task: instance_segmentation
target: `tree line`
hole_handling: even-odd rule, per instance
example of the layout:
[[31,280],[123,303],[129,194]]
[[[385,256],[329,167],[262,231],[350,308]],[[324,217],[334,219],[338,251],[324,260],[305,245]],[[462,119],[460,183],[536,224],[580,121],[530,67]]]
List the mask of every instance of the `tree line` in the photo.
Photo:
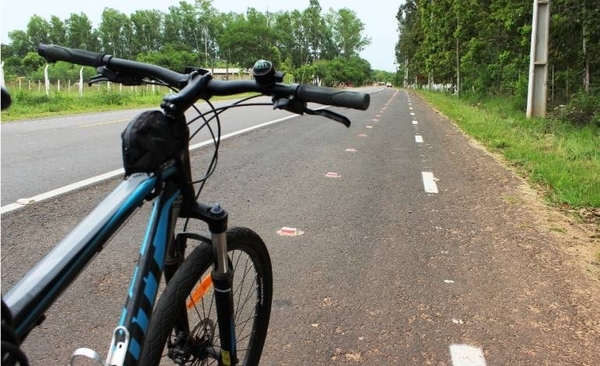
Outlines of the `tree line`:
[[[49,20],[36,15],[31,17],[25,30],[17,30],[9,33],[10,44],[2,44],[2,58],[7,79],[21,76],[40,78],[45,61],[36,54],[37,43],[51,43],[69,47],[107,53],[117,57],[149,62],[182,71],[186,66],[250,68],[257,59],[269,59],[282,71],[293,74],[297,82],[311,82],[318,79],[323,85],[335,85],[339,83],[351,83],[360,85],[383,78],[390,79],[393,75],[371,70],[369,62],[358,55],[370,42],[370,38],[364,34],[364,25],[355,12],[346,8],[324,11],[317,0],[311,0],[307,8],[301,11],[262,12],[250,7],[246,13],[220,12],[212,4],[212,0],[196,0],[192,2],[180,1],[179,5],[170,7],[167,13],[156,10],[139,10],[129,15],[112,8],[104,9],[98,28],[94,28],[91,21],[84,13],[72,14],[64,20],[52,15]],[[73,67],[62,66],[58,73],[54,73],[56,78],[65,77],[60,74],[76,72]]]
[[[450,83],[464,93],[507,95],[516,96],[525,104],[527,91],[533,8],[533,1],[515,0],[407,0],[399,8],[398,14],[399,38],[396,48],[397,60],[409,84]],[[550,106],[554,107],[566,103],[581,94],[590,96],[595,103],[600,101],[600,75],[600,2],[593,0],[551,0],[551,9],[548,76]]]

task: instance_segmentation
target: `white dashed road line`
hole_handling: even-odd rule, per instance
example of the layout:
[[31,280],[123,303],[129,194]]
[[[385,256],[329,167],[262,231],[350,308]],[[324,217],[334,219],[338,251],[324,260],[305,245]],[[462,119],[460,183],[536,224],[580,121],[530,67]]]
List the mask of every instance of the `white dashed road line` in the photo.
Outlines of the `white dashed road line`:
[[425,192],[430,193],[438,193],[438,189],[434,176],[432,172],[422,172],[422,178],[425,191]]
[[478,348],[464,344],[454,344],[450,346],[450,351],[452,363],[453,366],[486,366],[486,362],[482,350]]

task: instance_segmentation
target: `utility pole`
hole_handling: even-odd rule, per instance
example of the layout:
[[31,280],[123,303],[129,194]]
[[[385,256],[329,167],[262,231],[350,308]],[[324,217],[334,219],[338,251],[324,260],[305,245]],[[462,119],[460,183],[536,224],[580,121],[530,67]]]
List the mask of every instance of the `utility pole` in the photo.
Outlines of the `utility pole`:
[[405,72],[403,85],[405,89],[406,87],[407,89],[409,80],[408,81],[409,75],[409,71],[408,67],[409,65],[408,61],[408,57],[405,57]]
[[550,12],[550,0],[534,0],[533,9],[533,14],[530,61],[528,92],[526,118],[537,117],[545,117],[547,106],[547,89],[548,67],[548,48],[549,34]]
[[267,24],[266,25],[268,29],[270,25],[269,22],[269,15],[268,4],[268,0],[266,2],[266,17],[267,19],[266,20]]
[[204,39],[205,43],[205,62],[207,66],[206,66],[207,68],[209,64],[208,61],[208,31],[206,27],[204,27],[203,30]]

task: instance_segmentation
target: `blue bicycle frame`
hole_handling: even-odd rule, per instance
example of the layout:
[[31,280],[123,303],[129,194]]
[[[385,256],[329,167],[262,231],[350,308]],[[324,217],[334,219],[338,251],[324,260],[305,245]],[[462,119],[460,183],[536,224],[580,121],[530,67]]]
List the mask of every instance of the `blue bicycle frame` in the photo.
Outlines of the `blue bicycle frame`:
[[[67,236],[15,285],[2,297],[13,316],[16,334],[22,341],[31,330],[43,320],[45,312],[85,267],[144,201],[148,199],[162,183],[157,177],[142,173],[132,175],[121,183]],[[137,361],[139,357],[168,253],[181,200],[181,193],[176,184],[167,184],[154,199],[152,209],[140,251],[140,257],[129,288],[127,301],[123,309],[119,324],[114,331],[113,339],[106,362],[110,365],[122,365]],[[176,165],[170,165],[161,174],[162,179],[167,179],[176,173]],[[82,349],[88,352],[78,352],[94,359],[99,357],[94,351]]]

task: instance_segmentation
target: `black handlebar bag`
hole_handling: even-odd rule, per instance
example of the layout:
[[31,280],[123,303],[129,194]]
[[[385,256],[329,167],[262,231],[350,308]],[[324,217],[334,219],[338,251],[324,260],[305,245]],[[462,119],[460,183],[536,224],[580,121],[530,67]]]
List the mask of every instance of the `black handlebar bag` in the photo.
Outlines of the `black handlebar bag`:
[[126,176],[140,172],[149,173],[156,172],[168,159],[172,157],[176,150],[177,142],[170,125],[161,111],[154,110],[152,111],[144,111],[131,120],[121,135],[122,139],[122,150],[123,164]]

